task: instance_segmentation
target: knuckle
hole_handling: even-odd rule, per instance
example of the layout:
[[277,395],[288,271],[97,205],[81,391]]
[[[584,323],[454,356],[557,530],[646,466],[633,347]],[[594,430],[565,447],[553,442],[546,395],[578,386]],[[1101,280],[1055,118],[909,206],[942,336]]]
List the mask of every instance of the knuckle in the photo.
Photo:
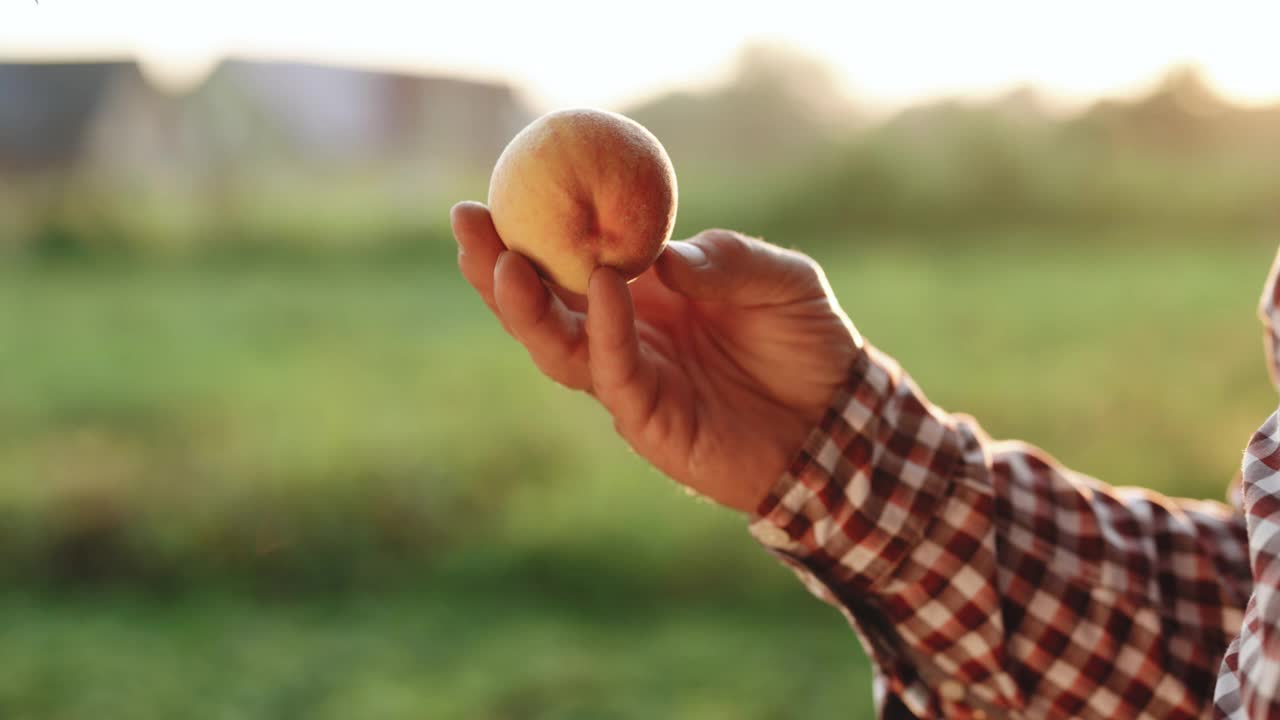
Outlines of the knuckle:
[[797,292],[807,295],[819,295],[828,293],[828,283],[821,266],[817,261],[802,253],[794,252],[790,254],[792,261],[792,267],[791,276]]
[[739,251],[749,249],[753,242],[740,232],[719,228],[712,228],[699,233],[698,238],[721,249],[729,251]]
[[731,242],[740,237],[740,233],[735,231],[723,228],[708,228],[698,233],[697,237],[712,241],[720,241]]
[[819,263],[807,254],[797,251],[792,251],[792,256],[794,259],[798,273],[806,280],[819,281],[823,278],[823,271]]
[[535,366],[543,375],[557,383],[562,385],[569,386],[569,377],[560,364],[542,354],[530,350],[529,353],[530,358]]
[[693,240],[709,254],[723,262],[733,262],[742,260],[752,254],[755,250],[759,241],[735,231],[717,228],[705,230],[697,235]]

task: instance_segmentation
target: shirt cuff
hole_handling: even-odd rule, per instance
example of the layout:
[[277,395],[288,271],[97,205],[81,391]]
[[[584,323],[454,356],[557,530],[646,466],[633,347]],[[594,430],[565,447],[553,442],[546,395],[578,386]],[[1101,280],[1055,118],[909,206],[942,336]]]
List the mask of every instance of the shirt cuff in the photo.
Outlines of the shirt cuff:
[[765,546],[803,565],[829,583],[862,590],[869,589],[890,572],[920,540],[942,499],[951,491],[953,473],[962,456],[962,437],[952,419],[925,399],[893,359],[866,345],[818,426],[813,430],[787,470],[757,507],[748,529]]

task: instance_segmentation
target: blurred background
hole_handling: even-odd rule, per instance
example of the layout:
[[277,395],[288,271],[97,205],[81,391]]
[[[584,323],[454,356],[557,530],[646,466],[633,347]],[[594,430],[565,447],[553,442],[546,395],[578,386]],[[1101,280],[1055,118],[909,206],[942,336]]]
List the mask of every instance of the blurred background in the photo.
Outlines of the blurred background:
[[600,105],[634,116],[665,142],[680,175],[679,237],[712,225],[736,228],[815,255],[862,333],[902,362],[938,404],[976,415],[994,436],[1028,439],[1101,479],[1195,497],[1222,498],[1246,438],[1277,402],[1266,376],[1254,308],[1280,229],[1280,50],[1271,37],[1280,13],[1264,4],[1222,3],[1194,12],[1165,4],[855,4],[792,3],[770,10],[659,1],[626,12],[566,2],[485,7],[390,2],[187,4],[0,1],[0,638],[0,718],[871,718],[870,669],[851,631],[748,538],[742,517],[691,499],[627,451],[601,410],[540,377],[457,275],[446,210],[458,198],[484,199],[491,165],[510,136],[538,114],[563,105]]

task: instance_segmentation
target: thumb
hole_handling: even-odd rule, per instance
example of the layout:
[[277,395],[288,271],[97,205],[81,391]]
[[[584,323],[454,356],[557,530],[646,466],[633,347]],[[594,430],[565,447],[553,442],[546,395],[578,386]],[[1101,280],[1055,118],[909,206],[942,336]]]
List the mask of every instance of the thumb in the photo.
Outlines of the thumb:
[[761,305],[787,303],[825,295],[825,284],[822,274],[816,263],[805,255],[727,230],[707,230],[686,241],[670,241],[656,262],[657,275],[667,287],[694,300],[729,303],[739,305]]

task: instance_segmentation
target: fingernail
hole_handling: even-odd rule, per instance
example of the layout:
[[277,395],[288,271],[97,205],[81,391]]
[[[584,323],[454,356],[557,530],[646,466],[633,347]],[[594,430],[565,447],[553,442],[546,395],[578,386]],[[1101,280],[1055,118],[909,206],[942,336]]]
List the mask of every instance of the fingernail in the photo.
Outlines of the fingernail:
[[699,247],[692,243],[681,241],[672,241],[668,245],[675,252],[689,265],[693,267],[699,267],[707,265],[709,260],[705,252]]

